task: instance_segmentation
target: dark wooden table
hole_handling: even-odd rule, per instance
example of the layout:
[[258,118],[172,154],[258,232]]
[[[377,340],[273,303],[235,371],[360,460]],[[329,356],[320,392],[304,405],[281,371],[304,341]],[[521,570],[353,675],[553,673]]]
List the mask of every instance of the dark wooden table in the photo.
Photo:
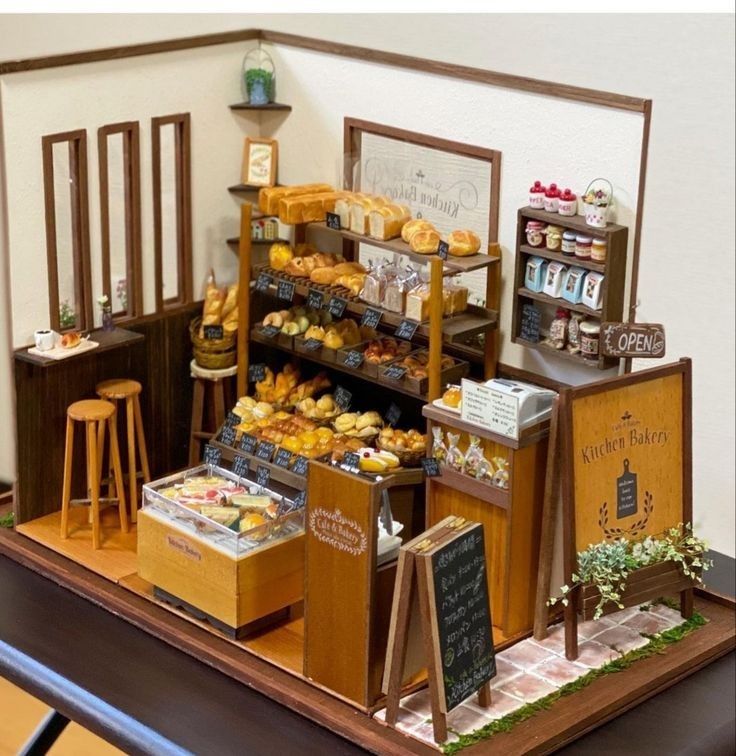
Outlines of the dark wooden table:
[[[208,754],[364,754],[360,748],[151,636],[101,608],[0,555],[0,674],[67,716],[129,753],[175,754],[185,752]],[[732,754],[734,745],[734,654],[730,654],[564,749],[565,754]],[[734,560],[720,556],[709,582],[720,591],[733,593]]]

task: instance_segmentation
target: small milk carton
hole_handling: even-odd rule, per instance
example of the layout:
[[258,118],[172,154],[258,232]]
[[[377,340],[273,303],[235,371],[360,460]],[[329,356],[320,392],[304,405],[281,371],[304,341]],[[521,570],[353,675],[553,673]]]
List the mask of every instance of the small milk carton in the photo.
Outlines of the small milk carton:
[[563,263],[553,261],[548,264],[544,280],[543,293],[556,298],[560,297],[567,268]]
[[592,271],[585,277],[581,299],[582,304],[592,309],[599,310],[602,306],[602,300],[604,276],[598,272]]
[[525,271],[525,287],[530,290],[537,293],[542,291],[547,264],[543,258],[534,256],[528,258]]
[[573,266],[569,268],[563,282],[562,292],[561,295],[563,299],[572,304],[578,304],[581,300],[586,271],[582,268]]

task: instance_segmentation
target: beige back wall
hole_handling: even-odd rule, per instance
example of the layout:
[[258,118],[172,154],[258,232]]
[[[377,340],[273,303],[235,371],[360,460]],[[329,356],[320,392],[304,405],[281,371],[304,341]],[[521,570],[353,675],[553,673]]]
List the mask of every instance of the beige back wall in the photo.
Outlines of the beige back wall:
[[[390,17],[265,15],[121,16],[35,17],[0,17],[4,60],[248,27],[276,29],[540,78],[652,98],[654,102],[648,178],[642,238],[639,319],[666,323],[669,358],[690,355],[694,361],[694,475],[696,521],[716,549],[734,555],[733,330],[734,311],[733,208],[734,126],[734,39],[732,17],[675,15],[523,16],[394,16]],[[0,383],[0,422],[9,427],[10,387],[7,371]],[[12,475],[13,450],[0,443],[0,478]],[[519,191],[504,180],[501,193]],[[529,177],[536,176],[537,165],[529,164]],[[684,50],[698,50],[698,56],[682,55]],[[502,244],[508,248],[513,240],[501,237]]]

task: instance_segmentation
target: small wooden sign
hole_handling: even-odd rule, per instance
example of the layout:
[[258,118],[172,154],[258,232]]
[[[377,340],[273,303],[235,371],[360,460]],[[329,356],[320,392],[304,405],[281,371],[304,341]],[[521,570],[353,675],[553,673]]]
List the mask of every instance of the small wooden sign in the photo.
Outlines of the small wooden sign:
[[274,325],[268,325],[261,328],[261,334],[267,338],[273,338],[280,333],[280,328]]
[[344,366],[349,368],[356,369],[360,367],[364,360],[364,356],[362,352],[355,350],[350,350],[346,356],[344,362]]
[[256,472],[256,483],[263,488],[268,487],[270,480],[270,469],[262,465],[258,465]]
[[332,212],[326,212],[326,224],[328,228],[340,231],[341,227],[340,220],[340,215]]
[[207,340],[218,340],[223,338],[224,334],[224,327],[221,325],[203,325],[204,339]]
[[256,382],[263,381],[266,376],[266,365],[263,363],[257,363],[249,365],[248,372],[249,380],[252,382]]
[[233,426],[226,423],[222,426],[219,436],[219,442],[227,446],[231,446],[235,443],[236,437],[236,432]]
[[520,330],[519,337],[532,343],[537,343],[540,339],[541,311],[535,305],[527,303],[523,305],[522,309]]
[[662,324],[650,323],[633,323],[603,322],[601,326],[599,349],[602,355],[615,358],[660,358],[665,356],[666,345],[664,328]]
[[249,471],[249,460],[241,455],[235,454],[231,468],[231,472],[241,478],[246,478]]
[[276,466],[286,469],[288,469],[291,461],[292,454],[289,450],[282,448],[278,448],[273,461]]
[[226,417],[225,422],[229,426],[233,427],[239,424],[241,420],[241,418],[233,412],[229,411]]
[[298,455],[294,461],[291,469],[295,474],[305,476],[308,470],[308,459],[302,455]]
[[206,444],[204,448],[203,456],[203,460],[205,464],[214,465],[216,466],[220,464],[221,456],[221,450],[214,446],[210,444]]
[[441,468],[437,459],[433,457],[428,457],[420,460],[421,465],[427,477],[437,477],[441,476]]
[[437,253],[439,257],[443,260],[447,260],[449,251],[449,244],[446,242],[441,240],[438,244],[438,248]]
[[366,327],[376,329],[383,315],[382,311],[368,307],[365,311],[361,319],[361,325]]
[[346,412],[349,408],[352,400],[352,393],[343,387],[341,386],[337,386],[334,392],[333,398],[336,405]]
[[359,469],[360,458],[358,454],[354,452],[345,452],[343,458],[342,462],[342,466],[351,469]]
[[303,347],[305,351],[317,351],[323,347],[323,341],[319,339],[313,338],[309,338],[304,341]]
[[279,280],[277,287],[277,298],[291,302],[293,299],[295,291],[295,285],[292,281]]
[[267,293],[271,284],[273,283],[272,277],[264,272],[258,274],[255,286],[256,291],[263,293]]
[[255,452],[255,456],[260,459],[267,461],[270,461],[273,455],[275,447],[273,443],[265,441],[261,441],[257,446]]
[[257,443],[257,438],[245,432],[241,437],[239,448],[244,452],[250,454],[254,454]]
[[413,337],[418,327],[419,323],[409,320],[402,320],[395,332],[395,337],[398,338],[410,341]]
[[323,293],[317,290],[313,289],[309,289],[307,297],[307,306],[313,309],[318,310],[322,308],[324,301],[324,297]]
[[339,297],[332,296],[328,302],[327,309],[332,316],[340,319],[343,315],[347,305],[347,301]]
[[402,379],[407,371],[407,369],[403,367],[399,366],[390,366],[383,371],[383,377],[390,380],[398,381]]

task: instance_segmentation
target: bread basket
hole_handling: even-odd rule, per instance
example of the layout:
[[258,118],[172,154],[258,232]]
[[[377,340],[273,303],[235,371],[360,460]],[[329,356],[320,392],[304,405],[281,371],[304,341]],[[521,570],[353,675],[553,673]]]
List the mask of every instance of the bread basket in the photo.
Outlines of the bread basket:
[[199,316],[191,321],[189,329],[193,348],[193,352],[196,363],[200,366],[207,369],[225,369],[233,366],[237,363],[236,333],[229,334],[225,333],[221,339],[206,339],[200,336],[200,330],[203,319]]
[[387,447],[381,443],[380,436],[377,442],[377,449],[390,452],[400,459],[400,467],[417,467],[421,466],[421,459],[426,457],[426,448],[418,450],[398,450]]

